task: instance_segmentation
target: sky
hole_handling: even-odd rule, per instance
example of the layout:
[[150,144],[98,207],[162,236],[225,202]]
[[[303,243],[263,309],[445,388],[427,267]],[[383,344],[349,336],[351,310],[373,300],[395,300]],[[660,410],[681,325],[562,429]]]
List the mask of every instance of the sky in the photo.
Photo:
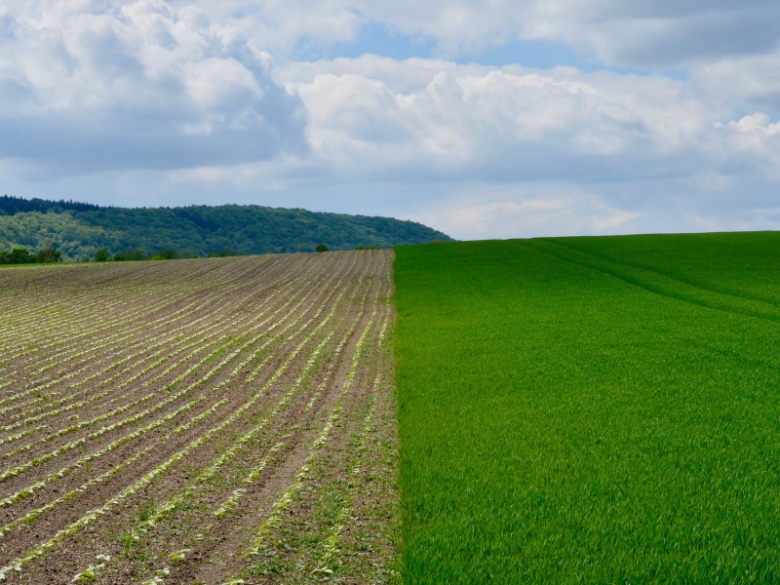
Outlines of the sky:
[[405,0],[382,2],[363,0],[1,0],[0,5],[0,193],[29,198],[67,199],[119,206],[163,206],[234,203],[389,216],[420,221],[459,239],[667,232],[780,229],[780,3],[775,0]]

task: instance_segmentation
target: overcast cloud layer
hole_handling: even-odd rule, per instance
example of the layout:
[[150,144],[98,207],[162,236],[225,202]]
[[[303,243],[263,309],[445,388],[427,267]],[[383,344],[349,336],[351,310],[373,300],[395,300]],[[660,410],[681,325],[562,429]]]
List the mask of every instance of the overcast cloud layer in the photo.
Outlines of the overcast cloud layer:
[[203,0],[192,2],[85,0],[10,0],[0,6],[0,191],[27,197],[69,198],[118,205],[171,205],[239,202],[394,216],[419,220],[459,238],[780,228],[780,5],[775,1],[705,1],[557,0],[533,1],[403,0],[385,3],[351,0]]

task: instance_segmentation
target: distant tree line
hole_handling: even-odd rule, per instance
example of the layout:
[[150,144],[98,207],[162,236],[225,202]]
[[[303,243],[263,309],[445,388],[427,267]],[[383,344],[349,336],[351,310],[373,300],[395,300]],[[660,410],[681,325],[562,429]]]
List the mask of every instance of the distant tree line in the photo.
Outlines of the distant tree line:
[[[94,256],[94,262],[148,261],[199,258],[198,254],[193,253],[189,248],[179,251],[171,247],[161,249],[154,253],[149,255],[143,250],[139,248],[127,248],[112,254],[111,250],[105,246],[96,250]],[[26,248],[16,247],[9,251],[0,251],[0,264],[19,264],[54,263],[62,261],[62,253],[49,244],[37,252],[30,252]],[[210,251],[204,256],[208,258],[239,256],[237,252],[231,248],[225,247],[217,252]],[[317,244],[314,252],[326,252],[330,249],[324,244]],[[381,248],[372,246],[357,246],[354,250],[377,250]]]
[[[122,261],[166,260],[177,259],[198,258],[198,255],[187,249],[180,252],[173,248],[164,248],[151,255],[147,255],[144,251],[139,248],[128,249],[112,254],[108,248],[99,248],[95,253],[94,260],[97,262]],[[0,250],[0,264],[21,264],[54,263],[62,261],[62,253],[55,249],[50,244],[37,252],[30,252],[26,248],[16,247],[9,251]],[[217,252],[208,252],[207,258],[237,256],[236,252],[229,248],[224,248]]]
[[57,213],[69,210],[81,212],[96,210],[101,208],[96,205],[63,200],[57,201],[51,201],[35,198],[27,200],[22,198],[5,195],[0,197],[0,215],[14,215],[17,213],[39,212],[44,213],[51,211]]
[[61,261],[61,252],[54,249],[51,245],[47,245],[37,253],[31,253],[25,248],[14,248],[9,251],[0,250],[0,264],[22,264],[45,263],[55,263]]
[[[179,251],[171,247],[161,249],[154,254],[148,255],[141,248],[128,248],[122,251],[116,252],[113,256],[109,249],[104,247],[95,251],[95,262],[118,261],[170,260],[177,259],[199,258],[198,254],[193,253],[190,249],[186,249]],[[206,256],[207,258],[236,256],[238,255],[232,248],[223,248],[218,252],[209,251]]]
[[25,247],[29,250],[38,250],[50,242],[66,261],[95,260],[97,250],[106,249],[104,261],[149,259],[154,256],[167,257],[163,251],[171,248],[177,251],[177,257],[184,257],[188,249],[200,257],[218,256],[223,249],[234,250],[238,255],[276,253],[313,252],[320,243],[330,250],[389,248],[396,245],[427,243],[433,240],[450,241],[446,235],[418,223],[390,218],[313,212],[304,210],[232,205],[171,208],[131,208],[103,207],[69,201],[26,200],[14,197],[0,196],[0,248]]

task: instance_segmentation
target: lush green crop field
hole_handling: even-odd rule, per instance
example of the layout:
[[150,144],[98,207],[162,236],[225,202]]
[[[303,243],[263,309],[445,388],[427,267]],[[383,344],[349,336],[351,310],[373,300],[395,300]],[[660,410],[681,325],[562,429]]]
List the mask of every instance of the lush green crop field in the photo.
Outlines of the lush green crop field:
[[780,581],[780,235],[772,233],[548,239],[443,244],[398,248],[395,269],[398,318],[396,345],[401,451],[401,484],[405,532],[404,583],[763,583]]

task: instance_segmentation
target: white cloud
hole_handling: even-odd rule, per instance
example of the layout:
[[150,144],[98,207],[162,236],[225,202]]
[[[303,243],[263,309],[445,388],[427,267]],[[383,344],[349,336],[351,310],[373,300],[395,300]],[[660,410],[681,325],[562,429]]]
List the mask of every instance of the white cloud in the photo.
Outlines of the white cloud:
[[268,158],[285,149],[301,151],[306,147],[302,134],[304,121],[299,102],[273,81],[271,55],[256,48],[239,28],[211,23],[200,9],[191,5],[176,9],[161,0],[141,0],[123,3],[73,1],[13,3],[4,10],[0,54],[0,132],[3,136],[0,156],[24,158],[65,173],[104,168],[174,168],[203,164]]
[[745,116],[738,120],[731,121],[726,125],[718,124],[717,128],[723,132],[732,161],[739,160],[749,161],[763,170],[766,176],[774,180],[780,180],[780,126],[780,122],[772,123],[770,118],[764,111]]
[[622,233],[629,232],[641,213],[613,207],[605,203],[600,196],[561,186],[538,184],[532,188],[516,189],[480,190],[455,198],[416,215],[414,219],[430,224],[461,239],[482,239],[528,237],[547,235]]
[[281,54],[287,54],[302,40],[326,46],[335,42],[355,40],[361,25],[377,22],[401,33],[433,39],[439,56],[449,57],[476,52],[516,40],[542,40],[562,42],[577,48],[582,54],[612,64],[639,66],[671,66],[716,60],[726,56],[767,53],[776,47],[780,38],[780,6],[773,0],[702,0],[683,2],[676,0],[656,0],[640,2],[633,0],[492,0],[488,3],[476,0],[397,0],[391,3],[363,0],[202,0],[201,5],[218,20],[235,22]]
[[703,93],[741,110],[747,111],[758,110],[780,112],[780,49],[762,55],[746,56],[733,56],[697,67],[692,70],[694,80]]
[[[766,0],[688,2],[609,0],[429,0],[380,3],[361,0],[175,0],[9,0],[0,7],[0,177],[21,195],[78,197],[87,187],[127,204],[247,201],[396,215],[424,221],[460,237],[651,231],[775,225],[780,159],[780,4]],[[656,69],[649,75],[559,67],[549,70],[457,64],[448,57],[467,55],[507,42],[532,39],[561,42],[602,63]],[[361,27],[371,23],[432,42],[436,58],[397,60],[370,55],[305,63],[290,60],[302,45],[330,46],[359,38]],[[662,71],[668,65],[683,68],[676,79]]]
[[631,231],[682,231],[693,229],[743,229],[747,225],[775,225],[757,220],[775,199],[778,126],[767,114],[757,113],[734,119],[730,107],[700,91],[696,83],[659,76],[632,76],[606,72],[585,73],[566,67],[543,72],[513,67],[500,69],[432,60],[397,61],[371,56],[354,59],[288,64],[277,69],[277,77],[303,100],[308,116],[307,134],[311,148],[306,157],[291,156],[226,168],[209,167],[174,174],[179,184],[228,183],[237,190],[262,185],[266,197],[279,201],[269,188],[312,206],[323,200],[300,195],[306,192],[327,192],[331,204],[349,212],[344,196],[365,214],[366,200],[389,189],[397,204],[391,213],[427,223],[461,238],[502,237],[575,233],[623,233]]
[[635,177],[689,170],[708,157],[715,131],[713,127],[728,112],[698,99],[689,84],[661,76],[636,77],[607,73],[586,74],[565,67],[542,73],[511,66],[503,69],[457,65],[444,61],[409,60],[404,63],[366,55],[360,59],[286,65],[277,73],[290,90],[301,96],[309,116],[307,132],[314,156],[329,168],[356,175],[383,173],[396,176],[401,170],[416,178],[425,175],[443,180],[460,178],[506,180],[575,177]]

